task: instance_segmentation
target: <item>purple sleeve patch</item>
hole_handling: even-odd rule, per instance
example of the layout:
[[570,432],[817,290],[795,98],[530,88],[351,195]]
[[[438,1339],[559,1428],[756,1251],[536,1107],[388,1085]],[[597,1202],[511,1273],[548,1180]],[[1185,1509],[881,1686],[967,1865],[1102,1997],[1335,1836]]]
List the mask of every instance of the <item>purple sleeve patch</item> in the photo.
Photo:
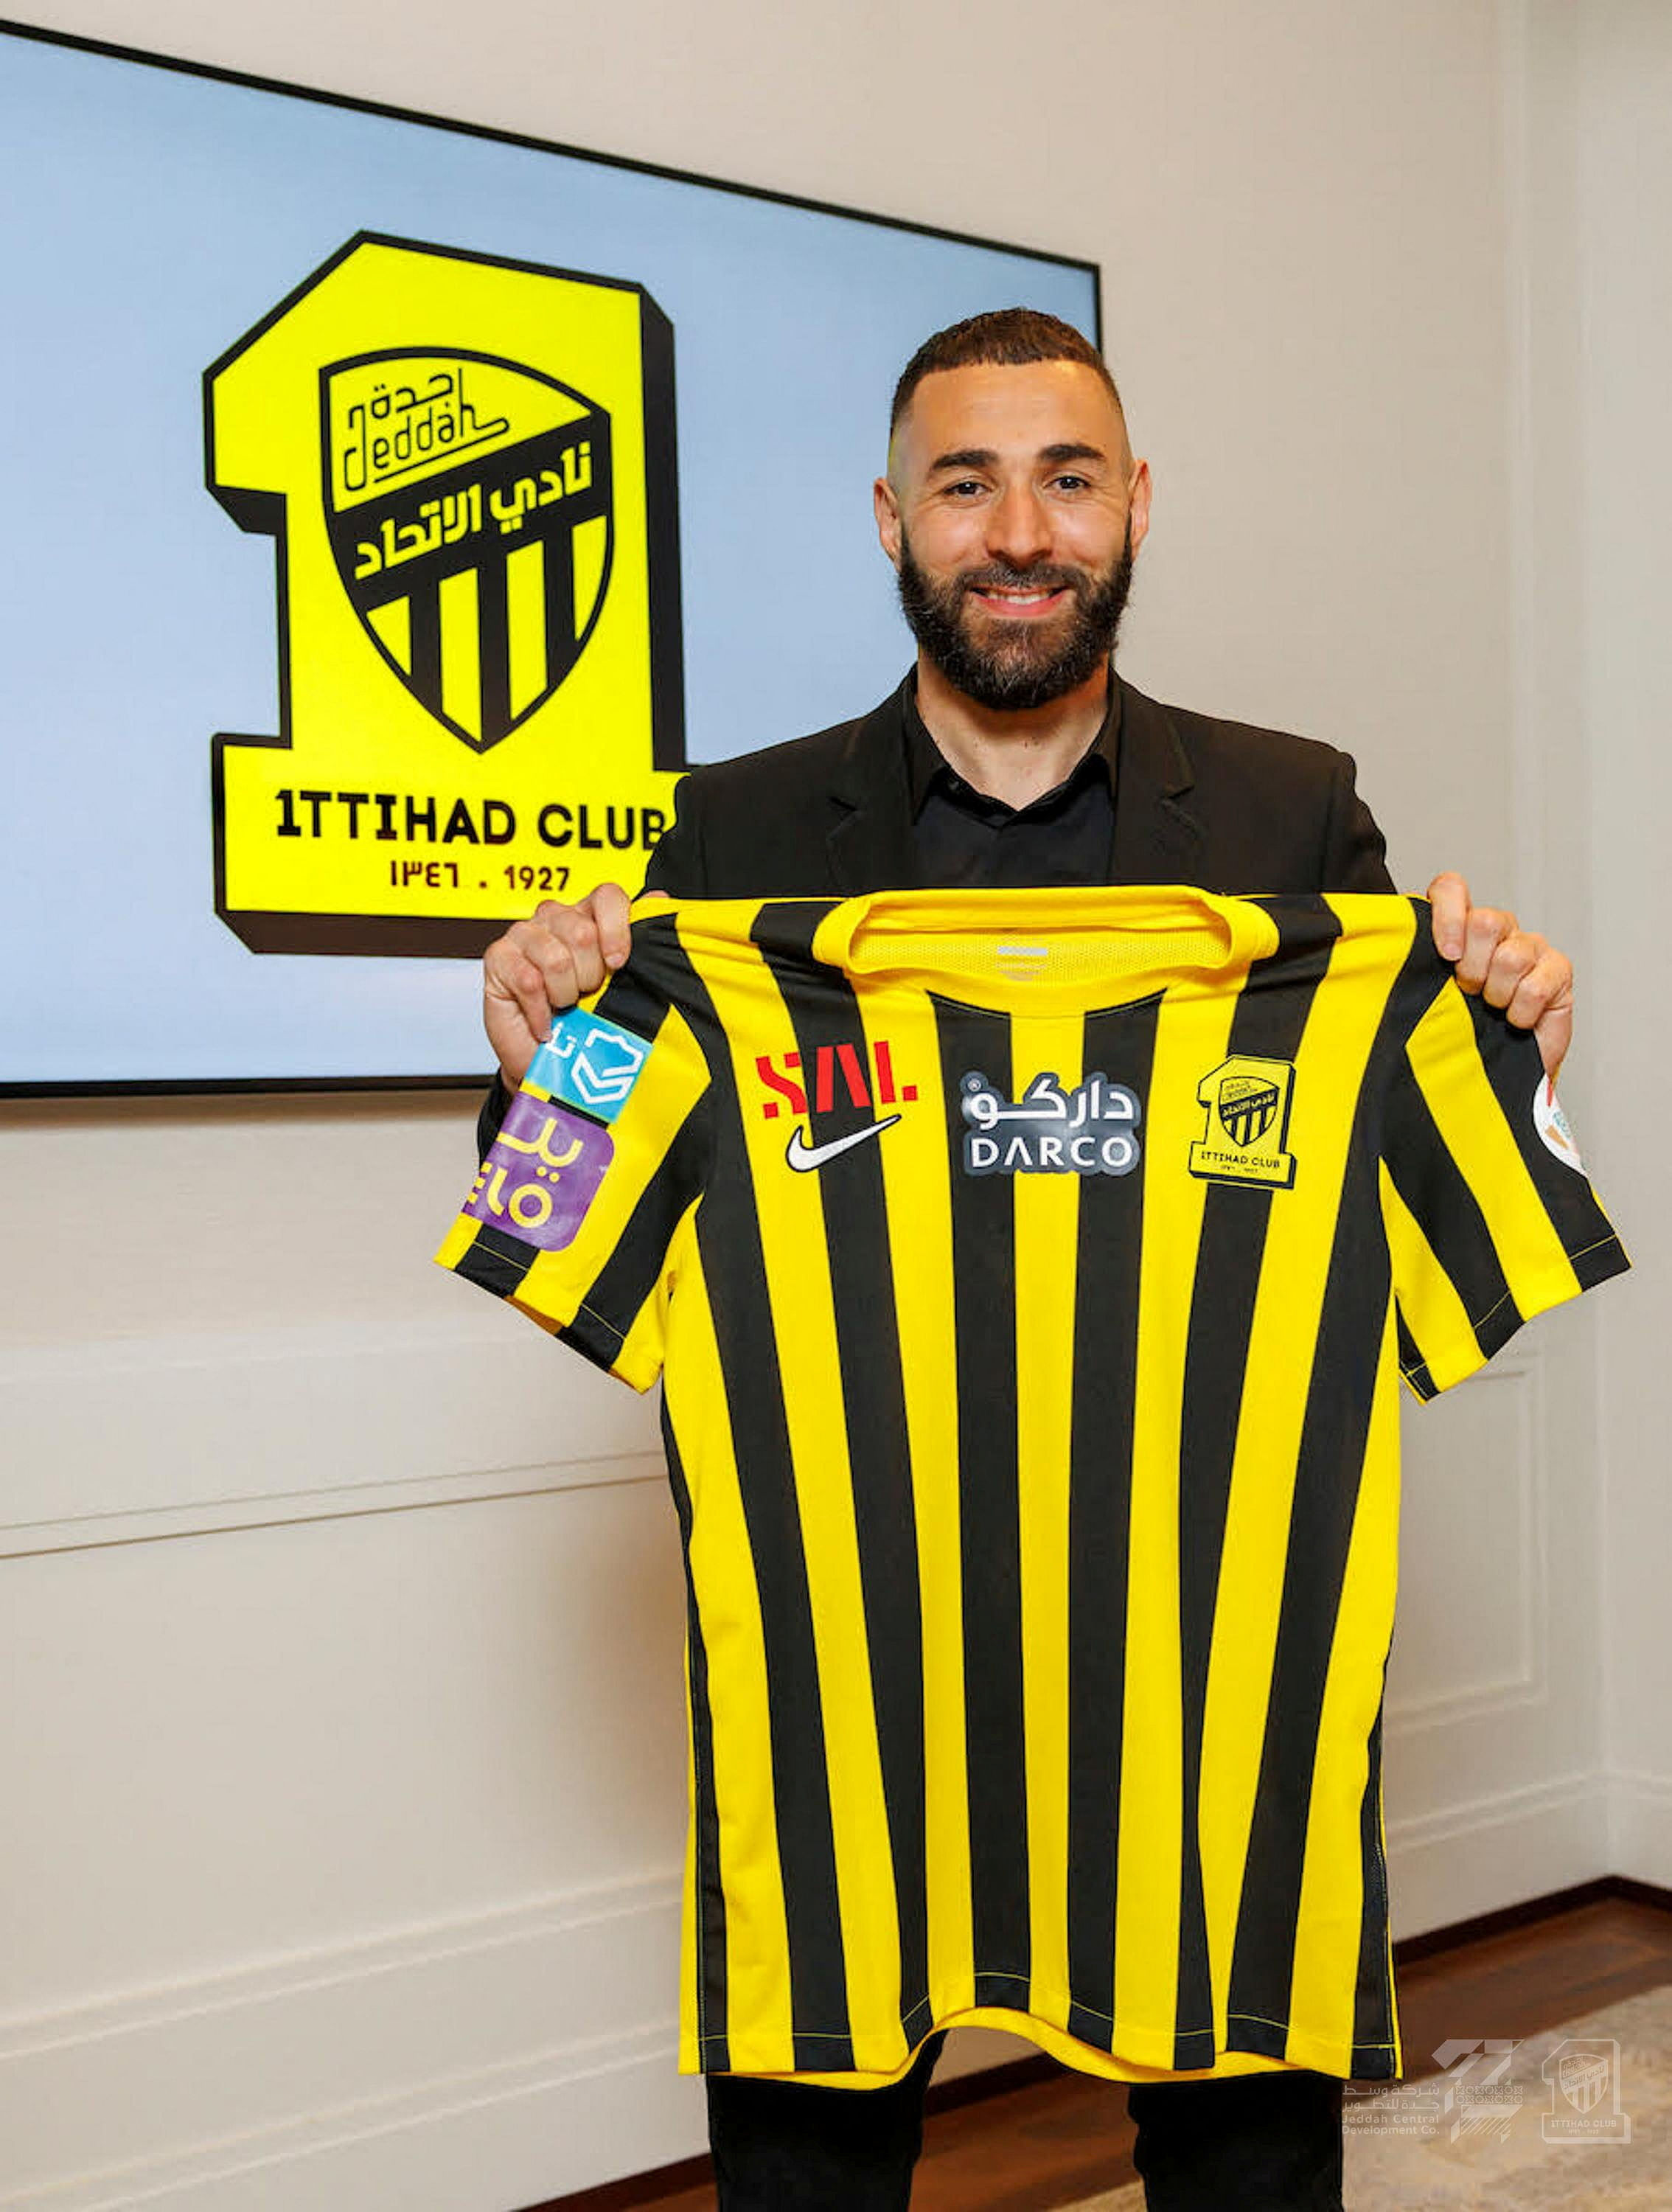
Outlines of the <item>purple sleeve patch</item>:
[[574,1240],[614,1154],[610,1132],[561,1105],[520,1092],[514,1099],[464,1208],[465,1213],[546,1251],[562,1249]]

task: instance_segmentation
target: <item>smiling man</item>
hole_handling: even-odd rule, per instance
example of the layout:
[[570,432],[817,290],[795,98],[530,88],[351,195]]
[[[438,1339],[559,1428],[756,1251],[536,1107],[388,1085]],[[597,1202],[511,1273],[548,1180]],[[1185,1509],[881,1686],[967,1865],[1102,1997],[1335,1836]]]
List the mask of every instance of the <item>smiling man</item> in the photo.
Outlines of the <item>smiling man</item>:
[[[1151,510],[1150,469],[1133,454],[1116,387],[1093,346],[1055,318],[1019,308],[977,317],[930,338],[904,370],[895,395],[886,474],[872,488],[877,525],[917,647],[915,664],[891,697],[861,719],[687,776],[674,823],[652,859],[646,888],[688,897],[825,896],[915,887],[1020,888],[1120,884],[1185,884],[1219,893],[1391,891],[1383,837],[1356,791],[1353,760],[1331,745],[1159,704],[1116,673],[1116,634]],[[1130,2081],[1140,2163],[1152,2212],[1331,2212],[1341,2204],[1341,2081],[1274,2055],[1267,2070],[1237,2070],[1235,2052],[1212,2074],[1088,2062],[1088,2069]],[[708,2075],[710,2130],[723,2212],[757,2212],[787,2204],[848,2212],[892,2212],[908,2203],[927,2082],[945,2036],[937,2029],[899,2080],[857,2094],[781,2075]],[[483,1153],[554,1013],[597,988],[629,957],[626,892],[607,885],[576,908],[546,904],[492,945],[484,958],[484,1019],[501,1069],[478,1132]],[[1569,1041],[1570,963],[1504,910],[1471,908],[1462,878],[1445,874],[1429,884],[1435,939],[1462,984],[1535,1033],[1552,1075]]]

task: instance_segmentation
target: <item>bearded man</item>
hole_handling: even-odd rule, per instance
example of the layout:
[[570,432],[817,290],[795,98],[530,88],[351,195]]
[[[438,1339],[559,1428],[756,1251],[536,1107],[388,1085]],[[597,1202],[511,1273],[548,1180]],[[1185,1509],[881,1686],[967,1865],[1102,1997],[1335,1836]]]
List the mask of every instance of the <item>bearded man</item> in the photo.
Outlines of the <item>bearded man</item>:
[[[974,317],[929,338],[907,366],[895,393],[887,471],[872,487],[877,525],[918,650],[915,665],[889,699],[861,718],[751,756],[694,769],[680,786],[676,819],[652,858],[645,888],[684,897],[828,896],[908,888],[1178,884],[1224,894],[1392,891],[1381,832],[1357,793],[1353,758],[1328,744],[1157,703],[1115,672],[1116,637],[1152,506],[1149,465],[1134,456],[1118,393],[1101,356],[1080,334],[1049,315],[1018,309]],[[1341,2081],[1298,2065],[1164,2077],[1115,2052],[1087,2069],[1130,2081],[1138,2164],[1153,2212],[1330,2212],[1341,2203]],[[763,2212],[780,2206],[890,2212],[908,2203],[927,2080],[945,2039],[939,2025],[897,2080],[859,2094],[782,2076],[707,2075],[711,2135],[722,2212]],[[491,945],[484,959],[484,1018],[501,1072],[480,1120],[483,1153],[554,1013],[595,989],[629,957],[626,892],[608,884],[574,908],[548,902]],[[1428,886],[1436,943],[1462,984],[1535,1031],[1553,1077],[1571,1035],[1572,966],[1506,911],[1472,907],[1462,878],[1446,873]]]

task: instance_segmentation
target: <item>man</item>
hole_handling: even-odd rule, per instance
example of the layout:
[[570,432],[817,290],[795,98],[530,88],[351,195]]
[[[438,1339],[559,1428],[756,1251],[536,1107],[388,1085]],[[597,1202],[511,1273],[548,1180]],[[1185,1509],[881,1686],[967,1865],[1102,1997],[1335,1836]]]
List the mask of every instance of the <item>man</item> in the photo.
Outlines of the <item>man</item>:
[[[904,887],[1182,883],[1225,893],[1392,890],[1381,834],[1355,792],[1352,760],[1327,745],[1161,707],[1115,674],[1111,655],[1152,500],[1148,465],[1134,458],[1117,392],[1095,349],[1055,318],[1015,309],[972,319],[931,338],[908,365],[897,390],[887,473],[873,487],[877,523],[918,648],[915,666],[893,697],[860,720],[690,775],[681,787],[676,822],[653,857],[646,888],[689,896],[814,896]],[[1294,2067],[1224,2078],[1142,2081],[1131,2091],[1140,2166],[1153,2211],[1340,2206],[1340,2081]],[[920,2139],[923,2092],[944,2036],[933,2033],[902,2081],[859,2095],[783,2079],[708,2075],[710,2130],[726,2212],[793,2205],[878,2212],[906,2204]],[[598,987],[628,956],[625,892],[606,885],[574,908],[548,903],[490,946],[484,960],[484,1018],[501,1072],[481,1120],[483,1152],[555,1012]],[[1445,874],[1429,885],[1436,943],[1462,984],[1535,1031],[1553,1077],[1571,1035],[1571,965],[1506,912],[1471,907],[1462,879]]]

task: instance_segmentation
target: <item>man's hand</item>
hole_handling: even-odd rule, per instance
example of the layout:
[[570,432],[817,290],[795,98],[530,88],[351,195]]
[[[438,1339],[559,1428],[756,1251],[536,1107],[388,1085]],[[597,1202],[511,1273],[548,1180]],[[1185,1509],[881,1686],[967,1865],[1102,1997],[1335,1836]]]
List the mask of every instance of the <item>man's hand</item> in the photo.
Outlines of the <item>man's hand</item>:
[[623,964],[630,949],[628,893],[618,884],[604,883],[578,904],[542,902],[531,919],[518,922],[489,945],[483,957],[483,1021],[507,1088],[515,1091],[538,1046],[546,1040],[553,1016],[601,987],[607,975]]
[[1438,875],[1428,886],[1434,941],[1442,957],[1455,962],[1457,981],[1467,993],[1483,993],[1488,1003],[1505,1010],[1511,1024],[1535,1030],[1547,1073],[1553,1084],[1572,1040],[1573,967],[1540,935],[1521,929],[1514,915],[1505,910],[1471,907],[1467,884],[1460,875],[1449,872]]

